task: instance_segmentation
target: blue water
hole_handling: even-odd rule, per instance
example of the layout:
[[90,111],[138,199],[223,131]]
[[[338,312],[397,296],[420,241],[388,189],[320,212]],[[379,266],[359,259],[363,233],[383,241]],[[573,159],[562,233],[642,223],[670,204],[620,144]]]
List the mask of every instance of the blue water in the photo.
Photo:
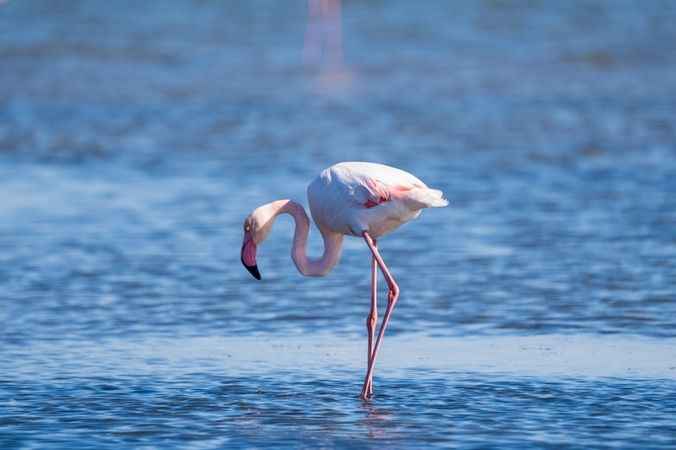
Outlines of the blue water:
[[[306,1],[192,2],[72,2],[0,1],[0,448],[238,447],[465,448],[579,447],[667,448],[676,446],[676,195],[676,9],[671,2],[587,1],[377,2],[343,2],[345,66],[339,69],[303,64]],[[452,206],[428,212],[378,243],[402,290],[376,373],[376,397],[366,404],[357,399],[363,373],[370,258],[362,242],[348,238],[340,265],[327,278],[302,279],[289,259],[293,222],[282,218],[258,253],[263,282],[255,282],[239,263],[242,221],[254,206],[282,197],[305,202],[305,185],[323,168],[340,160],[372,160],[404,168],[447,194]],[[322,245],[314,232],[309,250],[318,255]]]

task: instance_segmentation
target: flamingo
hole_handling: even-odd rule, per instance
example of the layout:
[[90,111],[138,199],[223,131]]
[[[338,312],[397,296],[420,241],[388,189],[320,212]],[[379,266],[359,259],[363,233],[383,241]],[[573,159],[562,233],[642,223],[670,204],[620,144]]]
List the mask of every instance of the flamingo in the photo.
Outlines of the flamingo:
[[[376,359],[392,312],[398,300],[400,291],[396,281],[378,250],[377,239],[420,215],[422,209],[432,207],[444,207],[449,204],[440,190],[431,189],[415,176],[402,170],[382,164],[363,162],[341,162],[322,171],[308,186],[307,193],[311,215],[323,238],[324,248],[322,256],[317,259],[307,258],[306,247],[311,223],[303,206],[289,199],[277,200],[258,207],[245,220],[243,226],[244,234],[240,260],[255,279],[262,279],[256,261],[257,249],[270,233],[275,219],[282,214],[290,214],[293,218],[295,225],[291,257],[301,275],[314,277],[327,275],[340,259],[343,236],[361,237],[371,252],[371,305],[366,324],[368,334],[367,369],[360,397],[365,400],[373,396],[373,373]],[[388,303],[377,337],[374,343],[377,320],[377,269],[382,272],[388,287]]]

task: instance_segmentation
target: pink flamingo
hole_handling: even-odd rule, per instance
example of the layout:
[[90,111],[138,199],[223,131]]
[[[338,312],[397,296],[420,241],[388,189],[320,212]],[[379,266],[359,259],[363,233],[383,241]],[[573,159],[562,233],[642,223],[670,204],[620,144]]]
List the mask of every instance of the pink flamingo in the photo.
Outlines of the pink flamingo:
[[[368,334],[367,370],[361,393],[363,400],[373,395],[372,378],[377,355],[392,312],[399,296],[399,287],[379,252],[375,240],[418,216],[423,208],[448,206],[441,191],[429,188],[419,179],[405,171],[381,164],[362,162],[342,162],[326,169],[308,185],[307,192],[311,214],[322,236],[324,243],[324,254],[318,259],[310,259],[306,254],[306,247],[310,226],[310,222],[303,206],[288,199],[273,201],[257,208],[244,220],[244,236],[241,254],[242,263],[256,279],[261,279],[256,260],[257,247],[266,239],[277,216],[285,213],[293,216],[295,227],[291,257],[300,273],[306,276],[324,276],[339,262],[344,234],[363,238],[372,254],[371,281],[371,308],[366,323]],[[377,268],[382,271],[388,286],[388,302],[384,317],[374,345],[375,329],[377,322]]]

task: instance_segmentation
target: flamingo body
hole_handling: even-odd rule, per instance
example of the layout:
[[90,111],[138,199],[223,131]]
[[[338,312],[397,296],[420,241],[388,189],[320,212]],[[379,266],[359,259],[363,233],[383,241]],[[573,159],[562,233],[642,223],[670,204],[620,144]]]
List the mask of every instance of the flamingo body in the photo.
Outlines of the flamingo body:
[[407,222],[418,217],[422,208],[447,206],[448,202],[443,197],[441,191],[428,188],[423,182],[413,175],[402,170],[382,164],[363,162],[343,162],[334,165],[321,172],[310,184],[307,191],[310,210],[314,221],[321,230],[341,234],[361,237],[366,230],[374,239],[385,235]]

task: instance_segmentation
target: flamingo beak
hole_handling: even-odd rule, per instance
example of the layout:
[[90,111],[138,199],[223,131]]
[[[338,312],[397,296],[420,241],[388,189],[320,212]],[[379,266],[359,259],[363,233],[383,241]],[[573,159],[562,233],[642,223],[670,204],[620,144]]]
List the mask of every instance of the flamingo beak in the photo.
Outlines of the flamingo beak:
[[252,276],[258,280],[261,280],[261,276],[257,266],[256,259],[256,245],[253,240],[250,232],[246,232],[245,234],[241,252],[241,260],[245,268],[250,272]]

